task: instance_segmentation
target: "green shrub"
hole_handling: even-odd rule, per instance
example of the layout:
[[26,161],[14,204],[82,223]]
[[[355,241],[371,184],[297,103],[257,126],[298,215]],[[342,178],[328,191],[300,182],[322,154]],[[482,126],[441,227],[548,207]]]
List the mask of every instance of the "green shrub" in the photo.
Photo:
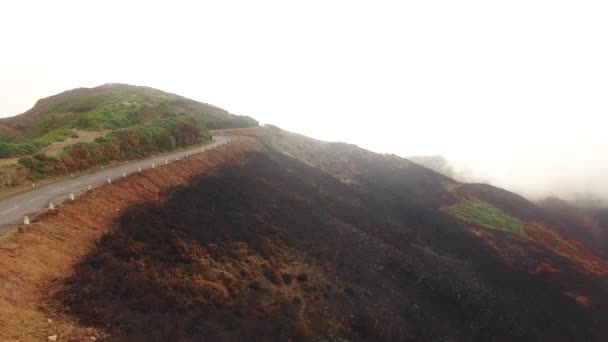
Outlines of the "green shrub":
[[45,153],[40,152],[33,155],[33,158],[39,161],[46,161],[47,159],[47,157]]
[[116,130],[104,137],[97,138],[94,142],[78,143],[64,149],[60,154],[61,159],[53,163],[53,173],[59,173],[80,170],[111,161],[145,157],[153,153],[170,151],[180,147],[187,147],[212,139],[202,119],[185,116],[177,116],[149,123]]
[[22,157],[17,162],[25,167],[29,170],[28,179],[39,179],[45,177],[49,171],[49,160],[44,153],[38,153],[32,157]]
[[34,163],[33,159],[31,157],[27,157],[21,157],[18,161],[18,163],[30,169],[33,167]]
[[521,220],[511,216],[490,204],[476,199],[468,199],[454,205],[447,207],[447,212],[459,219],[463,221],[478,224],[488,228],[496,229],[511,232],[522,235],[526,235],[526,230]]
[[0,143],[0,158],[5,158],[16,157],[33,154],[40,150],[40,149],[49,145],[49,143],[41,140],[35,140],[28,143]]

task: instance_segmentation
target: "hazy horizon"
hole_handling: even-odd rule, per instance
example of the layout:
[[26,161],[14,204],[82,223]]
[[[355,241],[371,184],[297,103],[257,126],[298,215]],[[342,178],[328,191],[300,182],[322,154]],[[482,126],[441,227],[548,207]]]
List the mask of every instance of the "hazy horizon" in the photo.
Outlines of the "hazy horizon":
[[295,4],[265,1],[253,3],[234,1],[201,4],[186,2],[107,2],[97,7],[76,1],[26,1],[0,5],[0,29],[5,32],[0,57],[0,117],[15,115],[32,107],[37,99],[78,87],[90,87],[117,82],[148,86],[172,92],[322,140],[349,142],[376,152],[391,153],[405,157],[417,155],[441,155],[476,177],[532,198],[549,195],[571,198],[582,193],[608,198],[608,136],[604,131],[605,116],[608,112],[608,47],[604,43],[608,35],[608,5],[601,2],[573,3],[554,1],[517,1],[501,4],[480,1],[407,3],[377,2],[370,4],[348,1]]

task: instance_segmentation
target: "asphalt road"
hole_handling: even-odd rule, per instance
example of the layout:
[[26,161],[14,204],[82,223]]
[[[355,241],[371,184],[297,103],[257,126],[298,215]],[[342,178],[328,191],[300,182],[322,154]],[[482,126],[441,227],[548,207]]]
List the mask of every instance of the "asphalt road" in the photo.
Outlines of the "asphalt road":
[[58,204],[68,199],[71,194],[77,195],[88,190],[89,186],[94,188],[108,183],[108,179],[114,180],[139,171],[151,168],[153,163],[158,167],[174,161],[196,153],[201,153],[207,150],[212,149],[230,142],[232,138],[224,136],[214,136],[214,142],[209,144],[146,159],[131,162],[96,172],[80,175],[33,188],[27,191],[0,199],[0,233],[15,224],[23,224],[25,215],[31,218],[44,209],[49,208],[50,203]]

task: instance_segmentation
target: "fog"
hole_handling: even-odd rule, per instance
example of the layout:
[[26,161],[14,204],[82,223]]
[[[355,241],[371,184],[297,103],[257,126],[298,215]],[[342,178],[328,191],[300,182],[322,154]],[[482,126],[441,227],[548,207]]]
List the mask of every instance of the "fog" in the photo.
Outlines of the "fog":
[[324,140],[350,142],[375,151],[402,155],[442,155],[454,164],[454,169],[472,180],[483,180],[534,198],[552,194],[569,198],[590,195],[608,198],[608,144],[606,126],[608,83],[608,5],[601,1],[517,1],[499,2],[477,1],[368,2],[350,1],[311,1],[296,3],[281,1],[234,1],[200,2],[176,1],[107,1],[97,4],[79,1],[24,1],[3,2],[0,6],[0,116],[16,115],[30,108],[36,100],[71,88],[117,82],[155,87],[222,107],[235,113],[255,116],[258,120]]
[[567,156],[569,160],[562,159],[540,152],[535,159],[518,159],[516,155],[501,161],[494,161],[486,163],[471,161],[451,161],[442,156],[432,156],[432,163],[426,158],[415,157],[411,159],[438,172],[462,182],[475,183],[485,183],[508,189],[526,197],[531,200],[538,200],[550,197],[558,197],[578,206],[587,207],[608,207],[608,186],[605,181],[608,173],[608,165],[606,151],[593,151],[586,156],[575,154]]
[[608,155],[605,149],[560,154],[560,150],[548,150],[529,153],[525,156],[512,156],[503,161],[494,161],[488,164],[471,162],[467,164],[454,163],[456,170],[461,172],[465,181],[485,181],[496,186],[505,188],[523,195],[533,200],[550,196],[555,196],[582,204],[601,204],[608,198]]

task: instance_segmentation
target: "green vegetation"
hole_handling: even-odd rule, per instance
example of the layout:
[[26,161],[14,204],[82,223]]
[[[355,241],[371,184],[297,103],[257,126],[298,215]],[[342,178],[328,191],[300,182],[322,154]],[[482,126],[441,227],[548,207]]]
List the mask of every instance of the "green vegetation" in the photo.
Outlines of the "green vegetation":
[[54,164],[57,160],[52,157],[48,157],[43,153],[37,153],[32,157],[26,156],[19,159],[18,163],[25,167],[29,170],[28,179],[34,180],[44,178],[49,172],[49,167]]
[[62,93],[39,101],[34,108],[20,116],[1,120],[0,125],[19,127],[20,132],[15,133],[6,129],[0,129],[0,158],[30,155],[54,142],[59,142],[71,137],[78,137],[74,130],[96,131],[105,129],[118,130],[178,116],[193,117],[204,120],[208,129],[240,128],[258,126],[257,121],[251,117],[235,115],[216,107],[151,88],[117,84],[112,84],[89,89],[77,89]]
[[30,170],[29,178],[34,179],[42,178],[48,174],[60,174],[87,169],[93,166],[107,163],[113,161],[140,158],[159,152],[164,152],[201,143],[212,139],[202,118],[184,117],[182,116],[139,125],[114,131],[105,137],[98,138],[94,142],[84,143],[78,143],[64,149],[58,158],[47,157],[44,153],[39,153],[31,157],[26,156],[19,159],[19,163]]
[[522,235],[526,235],[526,231],[522,222],[518,219],[509,215],[501,210],[488,203],[475,199],[468,199],[454,205],[447,207],[447,212],[453,216],[463,221],[478,224],[488,228],[496,229],[511,232]]
[[49,145],[49,143],[40,140],[36,140],[31,143],[0,143],[0,158],[4,158],[15,157],[32,154]]
[[[94,88],[75,89],[38,101],[34,107],[22,115],[0,120],[0,158],[19,157],[18,165],[29,170],[28,179],[38,179],[50,174],[58,174],[80,170],[114,160],[141,158],[157,152],[165,152],[203,142],[212,139],[207,129],[219,129],[253,127],[259,123],[251,117],[235,115],[216,107],[151,88],[117,84],[110,84]],[[47,156],[39,151],[53,143],[79,137],[77,131],[97,131],[110,129],[110,133],[92,142],[82,142],[66,147],[58,158]]]

